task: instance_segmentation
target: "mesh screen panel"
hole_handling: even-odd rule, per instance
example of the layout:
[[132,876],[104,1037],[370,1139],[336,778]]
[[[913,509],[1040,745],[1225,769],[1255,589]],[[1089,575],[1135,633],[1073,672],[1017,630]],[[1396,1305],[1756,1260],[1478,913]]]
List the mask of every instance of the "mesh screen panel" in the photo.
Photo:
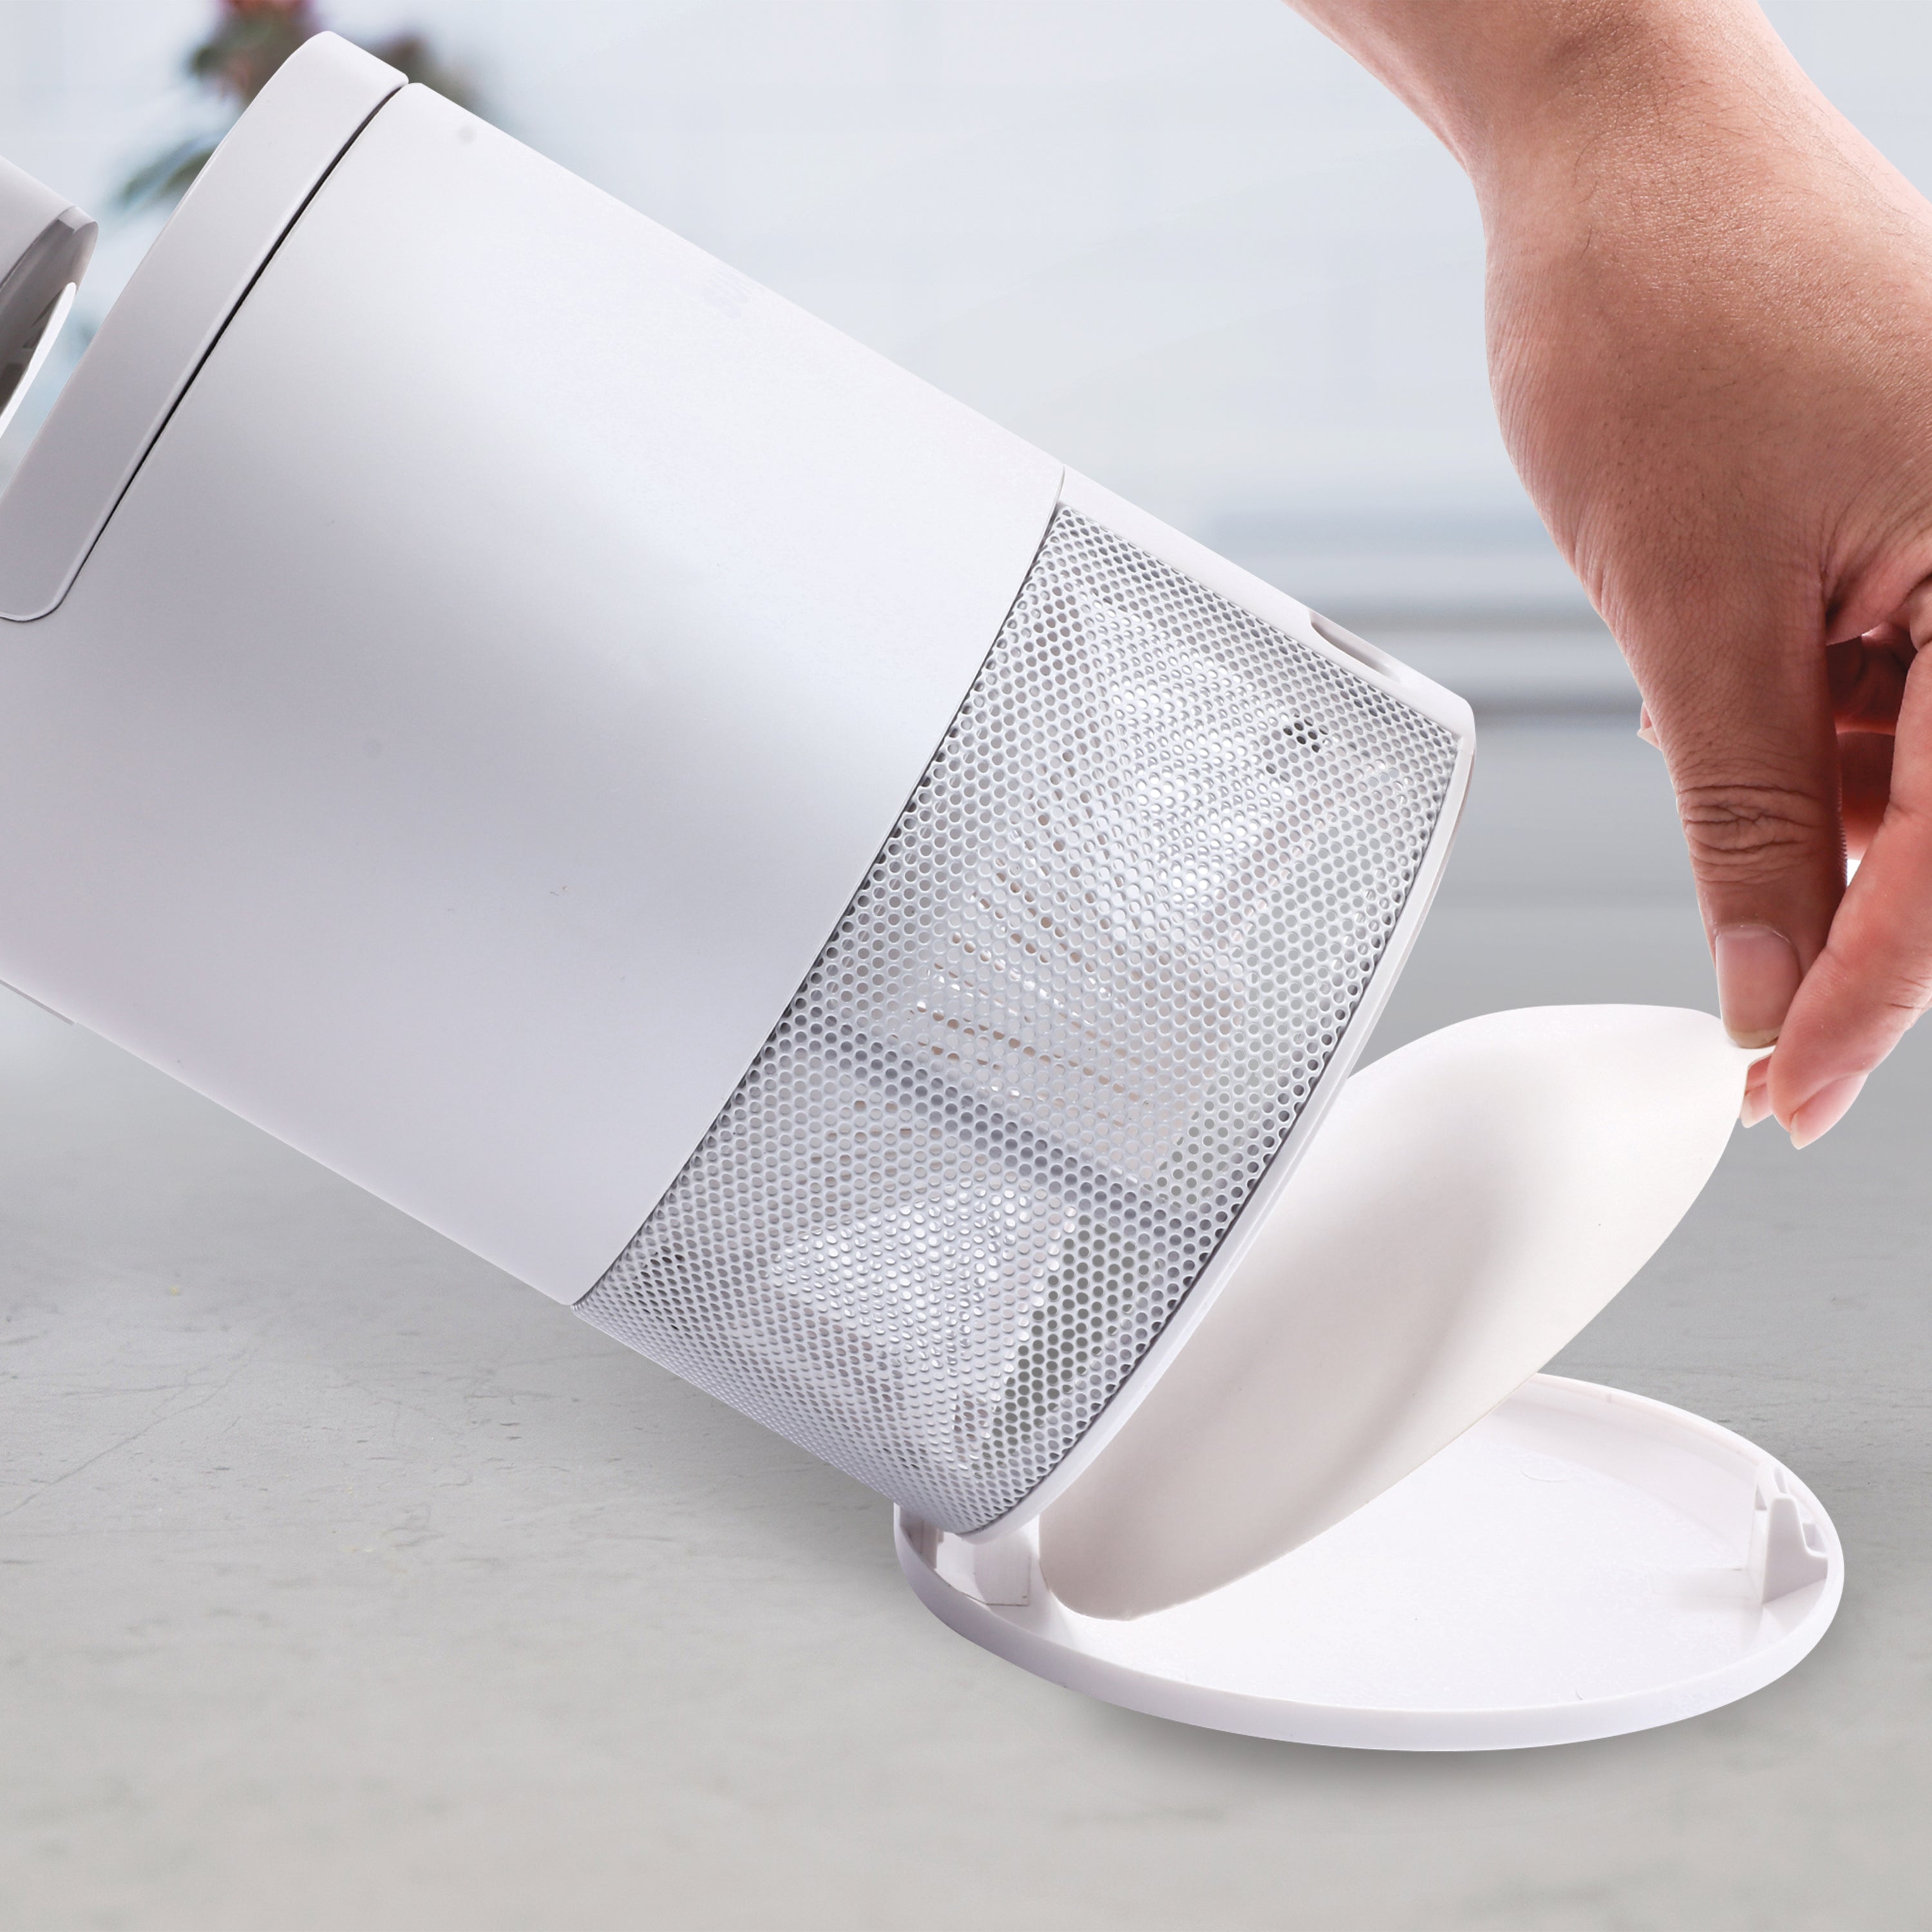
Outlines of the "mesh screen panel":
[[1198,1276],[1278,1149],[1365,989],[1414,878],[1447,793],[1456,746],[1442,726],[1084,518],[1063,508],[976,682],[882,854],[783,1019],[680,1177],[578,1312],[603,1329],[935,1523],[966,1531],[1004,1514],[1054,1468],[1113,1394]]

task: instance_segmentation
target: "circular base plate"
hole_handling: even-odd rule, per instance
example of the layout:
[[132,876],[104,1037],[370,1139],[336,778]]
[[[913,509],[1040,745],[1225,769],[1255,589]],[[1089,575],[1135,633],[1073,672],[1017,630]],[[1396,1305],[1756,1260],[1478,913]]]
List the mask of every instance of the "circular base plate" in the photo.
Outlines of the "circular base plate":
[[1807,1488],[1772,1458],[1730,1431],[1660,1402],[1589,1384],[1539,1375],[1482,1422],[1392,1490],[1313,1540],[1247,1577],[1174,1609],[1126,1622],[1088,1618],[1060,1605],[1042,1582],[1033,1531],[975,1544],[899,1516],[896,1537],[902,1565],[922,1601],[958,1633],[1040,1676],[1117,1704],[1180,1721],[1282,1740],[1370,1748],[1454,1750],[1552,1744],[1628,1732],[1684,1718],[1742,1698],[1792,1668],[1824,1634],[1842,1595],[1843,1554],[1832,1522]]

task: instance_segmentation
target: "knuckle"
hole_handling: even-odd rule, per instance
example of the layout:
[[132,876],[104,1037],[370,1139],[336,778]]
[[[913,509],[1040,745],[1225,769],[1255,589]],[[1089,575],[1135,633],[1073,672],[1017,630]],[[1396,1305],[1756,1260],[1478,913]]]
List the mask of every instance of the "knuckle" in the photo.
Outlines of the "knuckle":
[[1888,830],[1895,836],[1903,834],[1916,848],[1932,841],[1932,809],[1928,809],[1928,801],[1901,790],[1890,790],[1885,801],[1885,820]]
[[1833,833],[1830,814],[1820,799],[1795,784],[1690,784],[1679,789],[1678,805],[1684,835],[1699,874],[1714,884],[1754,884],[1787,872],[1815,852],[1820,842]]
[[1870,989],[1870,996],[1882,1010],[1897,1018],[1902,1028],[1912,1024],[1932,1004],[1932,964],[1919,970],[1897,968],[1884,974]]

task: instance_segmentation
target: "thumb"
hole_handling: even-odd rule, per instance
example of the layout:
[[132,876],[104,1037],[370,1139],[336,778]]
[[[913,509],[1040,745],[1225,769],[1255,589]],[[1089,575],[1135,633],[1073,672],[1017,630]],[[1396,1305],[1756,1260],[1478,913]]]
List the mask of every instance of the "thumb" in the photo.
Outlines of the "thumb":
[[1837,745],[1821,626],[1816,619],[1799,625],[1785,611],[1720,638],[1685,640],[1638,656],[1638,676],[1671,775],[1715,968],[1721,1016],[1732,1038],[1742,1046],[1769,1047],[1777,1039],[1799,982],[1823,948],[1846,877],[1838,788]]

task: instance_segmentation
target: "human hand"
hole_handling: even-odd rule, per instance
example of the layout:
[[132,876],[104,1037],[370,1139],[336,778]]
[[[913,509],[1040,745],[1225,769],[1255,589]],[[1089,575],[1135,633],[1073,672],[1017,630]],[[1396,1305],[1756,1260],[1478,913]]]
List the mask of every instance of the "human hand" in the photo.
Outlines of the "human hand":
[[1532,0],[1296,0],[1417,105],[1469,169],[1485,214],[1492,380],[1506,441],[1538,508],[1630,661],[1676,788],[1729,1028],[1743,1044],[1776,1048],[1751,1073],[1745,1120],[1773,1112],[1802,1147],[1841,1118],[1869,1073],[1932,998],[1932,656],[1915,648],[1932,640],[1932,208],[1818,94],[1748,0],[1580,0],[1561,8]]

